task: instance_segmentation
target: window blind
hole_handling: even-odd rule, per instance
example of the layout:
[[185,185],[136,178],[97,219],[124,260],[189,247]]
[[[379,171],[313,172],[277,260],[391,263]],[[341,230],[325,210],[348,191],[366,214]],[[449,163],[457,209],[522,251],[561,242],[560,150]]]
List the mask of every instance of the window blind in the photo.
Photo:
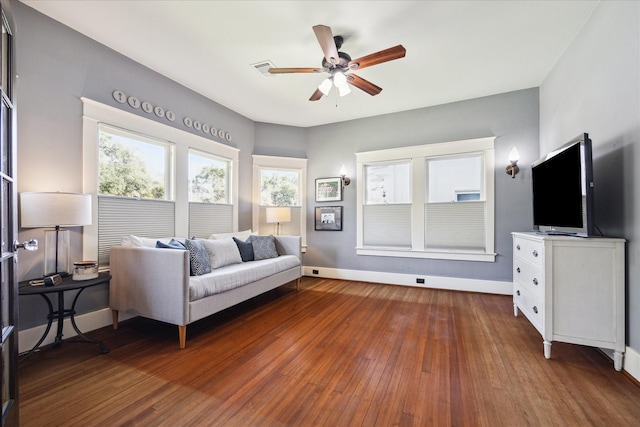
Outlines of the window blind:
[[195,202],[189,202],[189,237],[194,237],[204,239],[208,239],[211,234],[218,233],[225,233],[233,231],[233,206],[226,204],[203,203]]
[[100,266],[109,266],[109,248],[114,245],[119,245],[125,235],[133,235],[154,238],[175,236],[175,205],[173,201],[141,199],[107,196],[98,196],[98,262]]
[[478,202],[440,203],[426,203],[425,208],[425,249],[466,250],[485,250],[485,201]]
[[363,243],[367,246],[404,247],[411,248],[411,204],[391,204],[387,205],[367,205],[363,206],[363,222],[364,238]]

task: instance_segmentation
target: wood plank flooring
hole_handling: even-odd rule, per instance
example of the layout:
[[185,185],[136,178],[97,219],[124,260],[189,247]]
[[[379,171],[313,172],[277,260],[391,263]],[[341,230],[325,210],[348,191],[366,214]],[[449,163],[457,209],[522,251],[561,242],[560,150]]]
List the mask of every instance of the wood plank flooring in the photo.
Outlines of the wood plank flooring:
[[513,317],[512,297],[395,286],[304,277],[299,293],[293,283],[187,327],[187,349],[178,350],[177,327],[140,318],[122,322],[117,332],[108,327],[87,334],[104,341],[111,351],[101,356],[96,344],[68,343],[35,354],[19,365],[21,426],[465,426],[611,426],[631,426],[640,423],[640,386],[626,375],[613,369],[613,363],[597,349],[554,342],[551,361],[544,358],[541,337],[524,317]]

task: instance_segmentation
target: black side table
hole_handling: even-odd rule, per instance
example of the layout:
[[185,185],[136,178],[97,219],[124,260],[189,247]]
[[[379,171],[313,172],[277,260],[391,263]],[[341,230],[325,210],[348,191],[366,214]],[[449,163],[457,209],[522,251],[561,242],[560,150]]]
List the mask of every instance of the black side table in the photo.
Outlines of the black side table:
[[[19,295],[39,295],[44,298],[49,308],[48,323],[45,332],[35,346],[28,352],[21,357],[20,361],[25,360],[38,349],[48,334],[51,328],[54,319],[57,319],[57,333],[55,338],[54,345],[60,345],[63,341],[72,342],[83,342],[78,340],[63,340],[63,325],[65,317],[69,317],[72,325],[78,336],[86,342],[99,344],[101,354],[109,353],[109,349],[105,347],[102,341],[89,338],[80,331],[75,322],[75,307],[79,296],[84,289],[101,284],[109,283],[111,276],[109,273],[100,273],[98,277],[90,280],[74,281],[71,276],[63,278],[62,283],[52,286],[31,286],[28,281],[19,282]],[[64,292],[78,290],[69,309],[64,308]],[[58,293],[58,310],[53,310],[53,305],[48,295],[52,293]]]

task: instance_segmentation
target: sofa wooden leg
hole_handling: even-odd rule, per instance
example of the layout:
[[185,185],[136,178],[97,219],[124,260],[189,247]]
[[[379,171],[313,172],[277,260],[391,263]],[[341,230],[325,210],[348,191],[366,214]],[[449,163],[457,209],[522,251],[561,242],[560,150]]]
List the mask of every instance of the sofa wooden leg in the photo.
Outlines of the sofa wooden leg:
[[178,326],[179,338],[179,343],[180,349],[184,349],[186,346],[186,325],[180,325]]
[[115,330],[119,329],[118,328],[118,311],[112,309],[113,328]]
[[296,283],[296,288],[298,292],[300,288],[301,278],[299,278],[301,277],[297,278]]

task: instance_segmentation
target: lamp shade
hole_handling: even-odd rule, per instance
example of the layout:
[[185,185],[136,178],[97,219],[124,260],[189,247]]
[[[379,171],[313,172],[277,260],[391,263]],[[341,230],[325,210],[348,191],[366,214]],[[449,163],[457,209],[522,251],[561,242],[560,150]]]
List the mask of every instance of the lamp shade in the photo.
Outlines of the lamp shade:
[[64,226],[77,226],[90,225],[92,221],[91,194],[56,192],[26,192],[20,194],[21,210],[21,228],[30,228]]
[[266,223],[282,223],[291,221],[291,211],[290,207],[266,207]]
[[518,162],[520,157],[519,154],[519,153],[516,147],[513,147],[509,155],[509,162],[513,163],[517,163]]

